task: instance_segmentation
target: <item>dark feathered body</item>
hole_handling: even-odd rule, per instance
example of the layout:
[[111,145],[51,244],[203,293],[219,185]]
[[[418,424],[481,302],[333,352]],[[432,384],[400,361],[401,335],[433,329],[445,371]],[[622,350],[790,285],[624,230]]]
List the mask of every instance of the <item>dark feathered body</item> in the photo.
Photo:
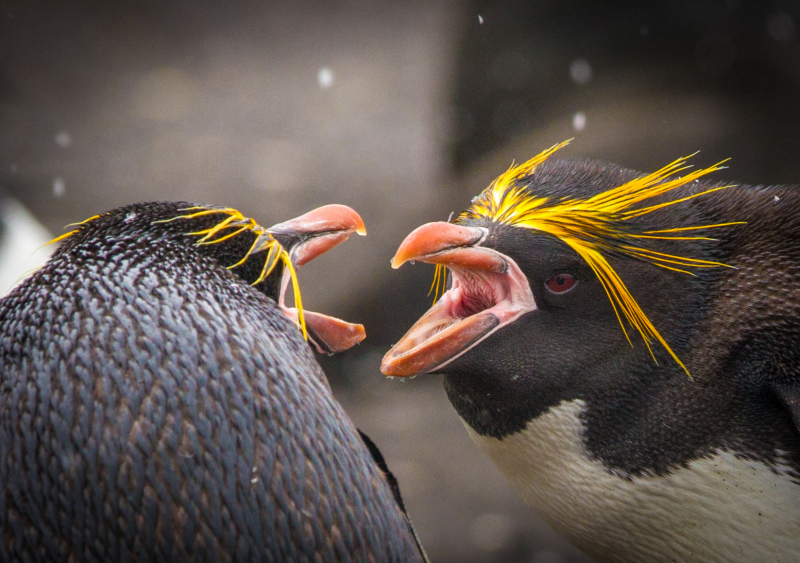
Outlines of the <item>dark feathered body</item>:
[[[465,327],[467,321],[446,317],[447,308],[434,306],[384,360],[384,369],[413,372],[429,356],[450,361],[427,371],[443,374],[446,393],[476,443],[490,456],[520,495],[565,537],[598,560],[625,563],[687,561],[716,562],[797,561],[800,553],[800,190],[794,186],[735,186],[691,197],[728,183],[698,180],[639,205],[643,207],[676,200],[681,202],[615,224],[632,232],[663,236],[703,236],[706,240],[634,239],[650,251],[731,266],[688,269],[693,275],[661,268],[621,252],[607,252],[608,261],[643,311],[692,376],[653,338],[653,358],[637,330],[622,318],[631,342],[627,340],[607,291],[590,265],[569,245],[532,221],[532,229],[473,213],[460,216],[455,225],[432,223],[412,232],[397,252],[402,260],[422,260],[449,265],[459,285],[441,300],[466,319],[503,315],[515,298],[528,308],[474,345],[435,357],[438,349],[450,350],[434,329],[427,349],[422,346],[426,318]],[[580,160],[547,160],[513,181],[532,198],[548,198],[552,206],[567,199],[583,201],[645,175],[609,164]],[[576,282],[567,292],[552,291],[555,281],[568,276]],[[697,226],[744,223],[694,231]],[[483,274],[486,264],[502,266]]]
[[47,265],[0,303],[0,559],[31,561],[407,561],[421,558],[408,522],[389,486],[346,414],[332,396],[324,376],[297,328],[266,295],[225,269],[226,246],[196,247],[197,237],[184,235],[219,220],[218,216],[160,224],[153,221],[180,215],[181,204],[145,204],[126,208],[90,222],[64,243]]
[[[544,278],[560,271],[577,272],[584,295],[551,296],[536,277],[530,282],[539,310],[501,331],[444,370],[448,397],[469,426],[476,442],[490,455],[519,491],[560,533],[601,561],[633,562],[640,561],[795,561],[800,549],[800,207],[800,195],[796,187],[761,187],[741,185],[691,200],[646,217],[647,230],[738,221],[747,222],[711,234],[720,241],[656,242],[650,248],[726,263],[734,268],[712,268],[689,276],[618,256],[610,260],[644,311],[693,374],[691,379],[663,350],[655,349],[657,365],[635,332],[630,330],[633,348],[625,340],[606,294],[580,261],[557,263],[545,272],[540,262],[558,241],[544,240],[544,253],[530,252],[531,236],[515,248],[514,239],[497,230],[498,247],[519,261],[523,271],[542,271]],[[544,162],[531,183],[564,195],[600,192],[622,184],[637,174],[609,165],[580,161]],[[724,184],[699,181],[684,187],[674,199]]]

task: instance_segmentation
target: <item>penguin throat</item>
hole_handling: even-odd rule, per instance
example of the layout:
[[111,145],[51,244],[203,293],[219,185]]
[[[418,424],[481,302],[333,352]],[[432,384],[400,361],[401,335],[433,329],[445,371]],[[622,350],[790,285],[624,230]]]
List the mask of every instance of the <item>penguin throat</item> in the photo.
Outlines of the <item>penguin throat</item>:
[[452,274],[452,285],[423,317],[418,320],[405,335],[385,356],[381,368],[387,376],[409,376],[436,371],[454,360],[478,344],[499,329],[511,323],[524,314],[538,309],[527,279],[513,259],[491,250],[498,255],[509,265],[505,273],[454,266],[449,267]]

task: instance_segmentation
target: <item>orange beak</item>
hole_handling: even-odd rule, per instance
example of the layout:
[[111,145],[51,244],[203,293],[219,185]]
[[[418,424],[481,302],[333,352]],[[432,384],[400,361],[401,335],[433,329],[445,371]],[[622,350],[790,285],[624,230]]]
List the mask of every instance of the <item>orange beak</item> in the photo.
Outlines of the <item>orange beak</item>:
[[[365,237],[366,231],[362,218],[354,210],[346,206],[334,204],[320,207],[291,220],[273,226],[267,230],[288,250],[292,263],[299,267],[319,256],[348,239],[353,232]],[[333,317],[311,311],[305,309],[304,316],[309,339],[320,353],[332,354],[348,349],[363,340],[366,335],[363,325],[350,323]],[[279,304],[287,316],[294,320],[298,315],[297,309],[284,306],[282,302],[288,279],[285,279]]]
[[460,267],[476,270],[487,270],[501,273],[506,270],[506,263],[496,254],[474,246],[484,238],[485,230],[474,227],[466,227],[444,222],[432,222],[421,226],[411,232],[401,244],[391,262],[393,268],[397,269],[405,262],[415,260],[429,263]]
[[536,308],[527,280],[514,261],[498,251],[480,245],[487,235],[487,229],[463,226],[442,222],[424,224],[409,234],[400,246],[392,261],[392,267],[397,268],[405,262],[417,260],[446,266],[450,269],[453,281],[449,290],[408,331],[383,358],[380,371],[389,376],[411,376],[436,371],[478,344],[497,330]]
[[267,231],[280,240],[285,247],[292,248],[290,254],[295,265],[300,266],[308,262],[348,239],[353,232],[362,236],[366,236],[366,229],[360,216],[351,208],[343,205],[333,204],[320,207],[294,219],[272,226]]

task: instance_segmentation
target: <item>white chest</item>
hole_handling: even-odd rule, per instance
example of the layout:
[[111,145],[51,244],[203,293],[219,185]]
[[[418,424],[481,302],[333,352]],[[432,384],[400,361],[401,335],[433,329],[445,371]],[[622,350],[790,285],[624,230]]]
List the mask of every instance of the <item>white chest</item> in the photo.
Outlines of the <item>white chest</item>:
[[565,538],[600,561],[635,563],[646,562],[800,562],[800,485],[794,484],[781,468],[774,470],[762,463],[743,460],[726,451],[695,462],[664,477],[623,478],[610,473],[598,462],[590,459],[583,445],[580,415],[585,403],[577,400],[562,403],[530,423],[523,432],[501,440],[477,435],[467,426],[469,434],[479,447],[488,454],[519,495]]

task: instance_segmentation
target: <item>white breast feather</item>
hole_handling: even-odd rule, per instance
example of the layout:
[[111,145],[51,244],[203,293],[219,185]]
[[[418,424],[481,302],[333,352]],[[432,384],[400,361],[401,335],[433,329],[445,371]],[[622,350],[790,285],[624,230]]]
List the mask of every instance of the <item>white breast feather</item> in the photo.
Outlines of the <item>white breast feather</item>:
[[665,477],[648,476],[628,479],[611,473],[598,461],[591,459],[583,444],[583,428],[579,417],[585,405],[582,400],[562,403],[529,423],[525,430],[502,440],[477,435],[467,426],[470,436],[491,458],[519,495],[564,537],[599,561],[632,563],[690,561],[713,563],[800,562],[800,486],[792,481],[785,466],[771,468],[762,463],[743,460],[728,452],[720,452],[711,457],[695,461]]

